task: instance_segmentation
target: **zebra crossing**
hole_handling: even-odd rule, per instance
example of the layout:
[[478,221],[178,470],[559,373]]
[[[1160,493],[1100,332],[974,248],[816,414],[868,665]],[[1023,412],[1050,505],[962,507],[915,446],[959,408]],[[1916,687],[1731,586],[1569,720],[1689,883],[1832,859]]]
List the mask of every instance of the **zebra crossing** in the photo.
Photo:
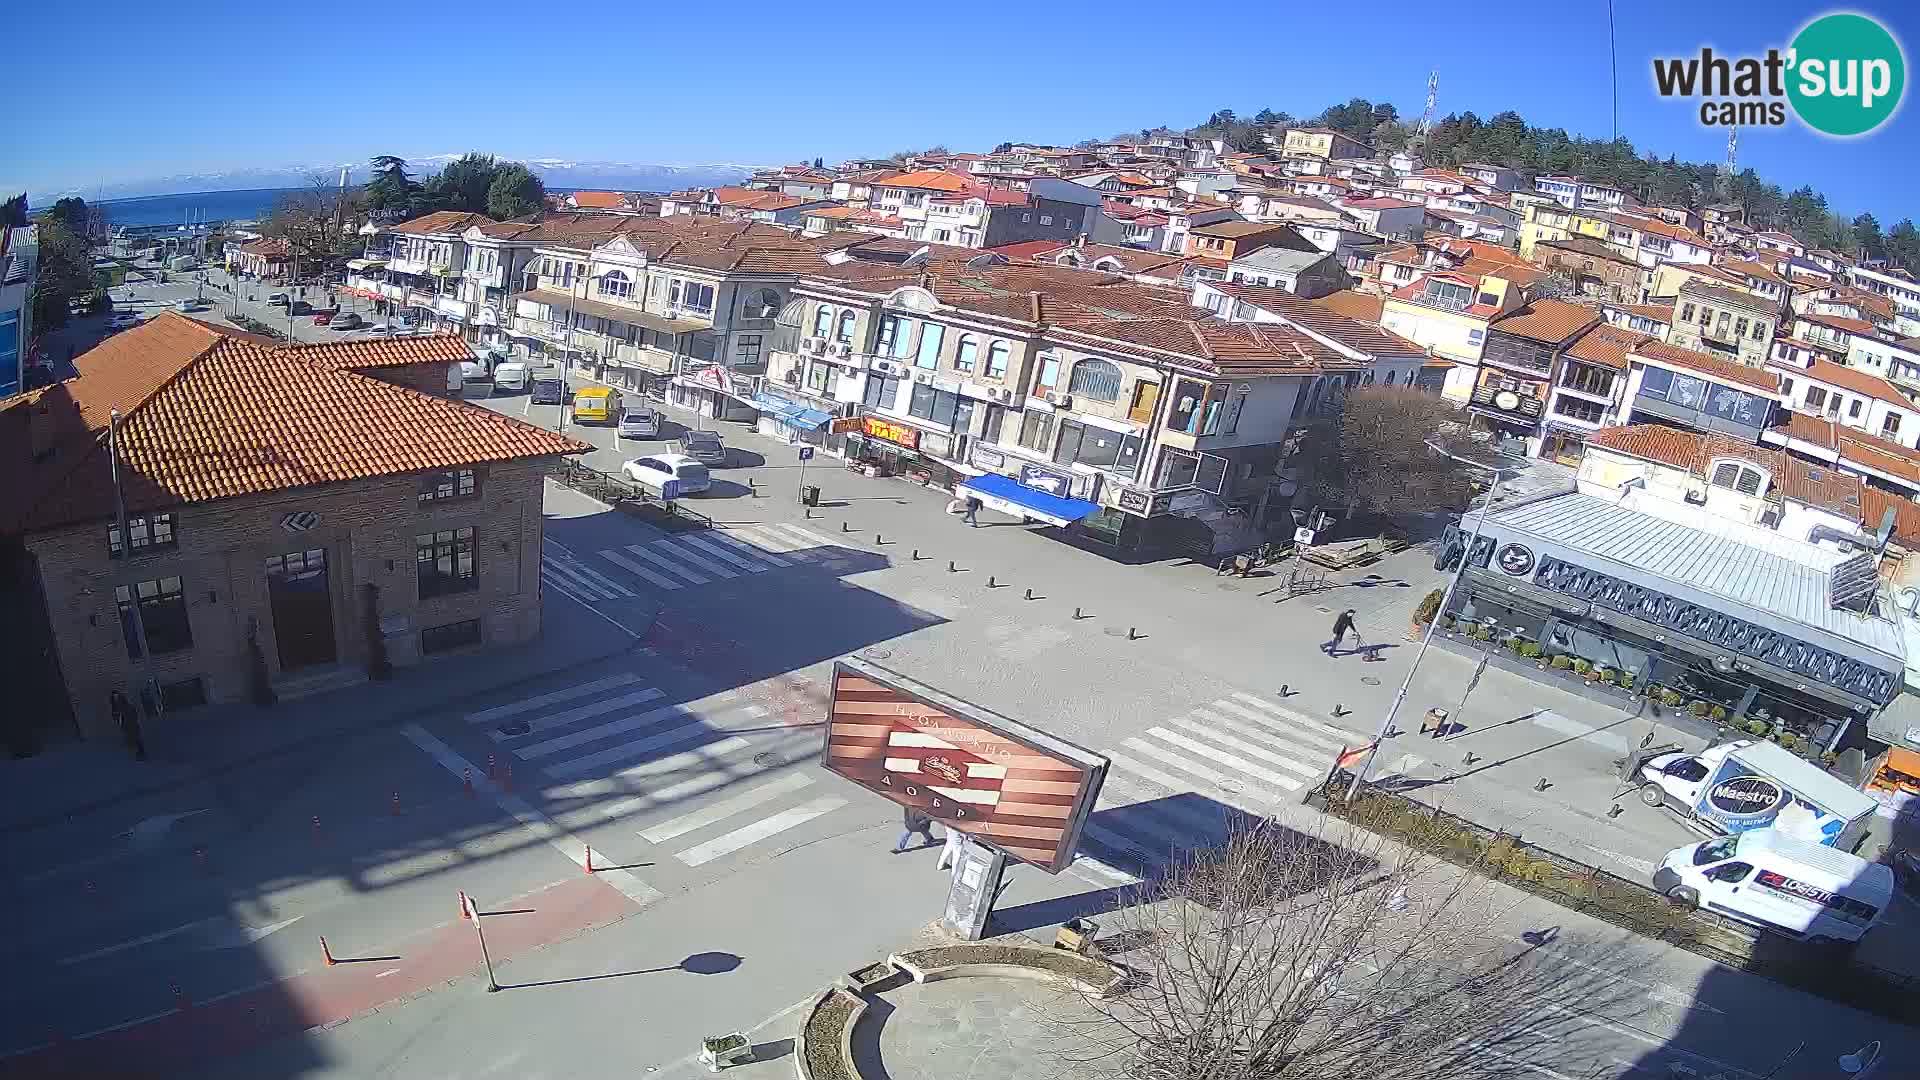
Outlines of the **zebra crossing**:
[[598,558],[655,587],[670,591],[763,573],[773,569],[835,558],[838,545],[829,537],[804,527],[781,522],[755,525],[739,525],[697,533],[689,533],[640,544],[597,551]]
[[[1365,744],[1372,737],[1309,716],[1258,695],[1236,691],[1124,739],[1106,754],[1112,762],[1096,812],[1087,819],[1077,866],[1117,883],[1130,883],[1162,873],[1179,852],[1201,848],[1223,840],[1236,817],[1268,817],[1279,804],[1299,798],[1301,791],[1324,777],[1341,750]],[[1382,762],[1391,771],[1407,772],[1421,763],[1419,758],[1407,755]]]
[[784,834],[848,804],[823,784],[810,763],[819,745],[818,731],[784,726],[741,690],[724,691],[697,702],[660,704],[666,693],[633,673],[620,673],[473,711],[463,717],[466,724],[492,741],[495,759],[540,773],[539,790],[561,824],[573,831],[609,823],[634,824],[634,834],[650,844],[666,846],[681,865],[697,867],[757,846],[774,844]]
[[563,547],[549,539],[544,542],[540,567],[540,576],[544,584],[582,604],[634,597],[634,593],[620,582],[598,572],[574,556]]

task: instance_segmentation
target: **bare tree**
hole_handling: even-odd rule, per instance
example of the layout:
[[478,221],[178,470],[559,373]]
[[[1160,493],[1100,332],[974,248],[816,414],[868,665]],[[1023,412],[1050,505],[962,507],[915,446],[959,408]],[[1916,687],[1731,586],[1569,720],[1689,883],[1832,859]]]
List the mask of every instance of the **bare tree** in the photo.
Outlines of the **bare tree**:
[[351,229],[352,220],[359,214],[365,196],[357,189],[342,189],[323,175],[311,174],[307,189],[285,193],[262,225],[262,234],[286,240],[296,258],[309,269],[348,255],[357,241]]
[[1490,882],[1344,825],[1315,837],[1266,820],[1235,827],[1222,846],[1192,855],[1103,919],[1103,941],[1116,941],[1133,976],[1126,992],[1108,1001],[1084,997],[1054,1022],[1063,1073],[1128,1080],[1420,1080],[1521,1076],[1546,1062],[1564,1068],[1586,1056],[1601,1060],[1600,1048],[1580,1046],[1577,1029],[1544,1039],[1533,1037],[1566,1016],[1608,1010],[1620,1001],[1619,980],[1600,963],[1566,965],[1494,932],[1505,912]]
[[1393,514],[1461,510],[1474,490],[1474,475],[1427,448],[1426,439],[1461,420],[1460,409],[1441,397],[1411,387],[1370,385],[1347,392],[1335,416],[1312,432],[1302,449],[1321,506],[1344,506],[1349,513]]

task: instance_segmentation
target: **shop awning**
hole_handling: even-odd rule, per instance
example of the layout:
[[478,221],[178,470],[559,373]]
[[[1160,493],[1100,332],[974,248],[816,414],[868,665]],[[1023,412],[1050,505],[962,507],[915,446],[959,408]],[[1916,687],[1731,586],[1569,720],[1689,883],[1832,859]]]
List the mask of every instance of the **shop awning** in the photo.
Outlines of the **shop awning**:
[[1022,485],[1012,478],[996,474],[985,474],[968,480],[957,489],[958,495],[973,494],[988,508],[1014,516],[1045,521],[1055,526],[1064,527],[1098,512],[1101,507],[1090,501],[1054,496]]
[[377,258],[348,259],[347,268],[351,270],[364,270],[372,268],[382,268],[386,266],[386,260]]
[[763,413],[780,423],[801,430],[817,430],[827,424],[832,418],[830,414],[788,401],[763,395],[755,395],[751,403]]

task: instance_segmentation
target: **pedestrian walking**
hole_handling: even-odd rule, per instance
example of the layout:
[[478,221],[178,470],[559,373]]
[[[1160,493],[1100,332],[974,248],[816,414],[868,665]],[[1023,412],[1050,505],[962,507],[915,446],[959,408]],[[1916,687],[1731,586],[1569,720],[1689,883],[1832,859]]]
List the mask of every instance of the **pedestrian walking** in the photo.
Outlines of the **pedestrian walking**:
[[1324,648],[1328,655],[1333,656],[1342,644],[1347,633],[1353,631],[1357,646],[1363,641],[1355,628],[1355,611],[1347,608],[1337,616],[1333,626],[1333,638]]
[[895,855],[906,851],[909,839],[917,833],[926,839],[923,846],[931,846],[934,842],[932,831],[932,818],[915,808],[907,807],[904,812],[904,828],[892,850]]
[[949,826],[945,830],[945,838],[943,847],[937,863],[937,869],[944,870],[948,869],[960,861],[961,852],[963,845],[962,834]]
[[964,520],[969,527],[975,528],[979,527],[977,515],[983,504],[981,500],[969,493],[965,498],[964,505]]
[[148,756],[138,716],[131,702],[121,690],[115,688],[110,694],[110,708],[120,728],[128,749],[136,761],[146,761]]

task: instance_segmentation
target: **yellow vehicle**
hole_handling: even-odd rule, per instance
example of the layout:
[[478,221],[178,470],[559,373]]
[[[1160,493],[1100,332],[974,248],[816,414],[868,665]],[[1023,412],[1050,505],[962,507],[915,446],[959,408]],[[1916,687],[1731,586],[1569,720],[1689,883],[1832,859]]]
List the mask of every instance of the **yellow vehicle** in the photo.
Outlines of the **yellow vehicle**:
[[573,418],[576,422],[614,422],[618,417],[618,399],[615,391],[610,388],[594,386],[581,389],[574,393]]

